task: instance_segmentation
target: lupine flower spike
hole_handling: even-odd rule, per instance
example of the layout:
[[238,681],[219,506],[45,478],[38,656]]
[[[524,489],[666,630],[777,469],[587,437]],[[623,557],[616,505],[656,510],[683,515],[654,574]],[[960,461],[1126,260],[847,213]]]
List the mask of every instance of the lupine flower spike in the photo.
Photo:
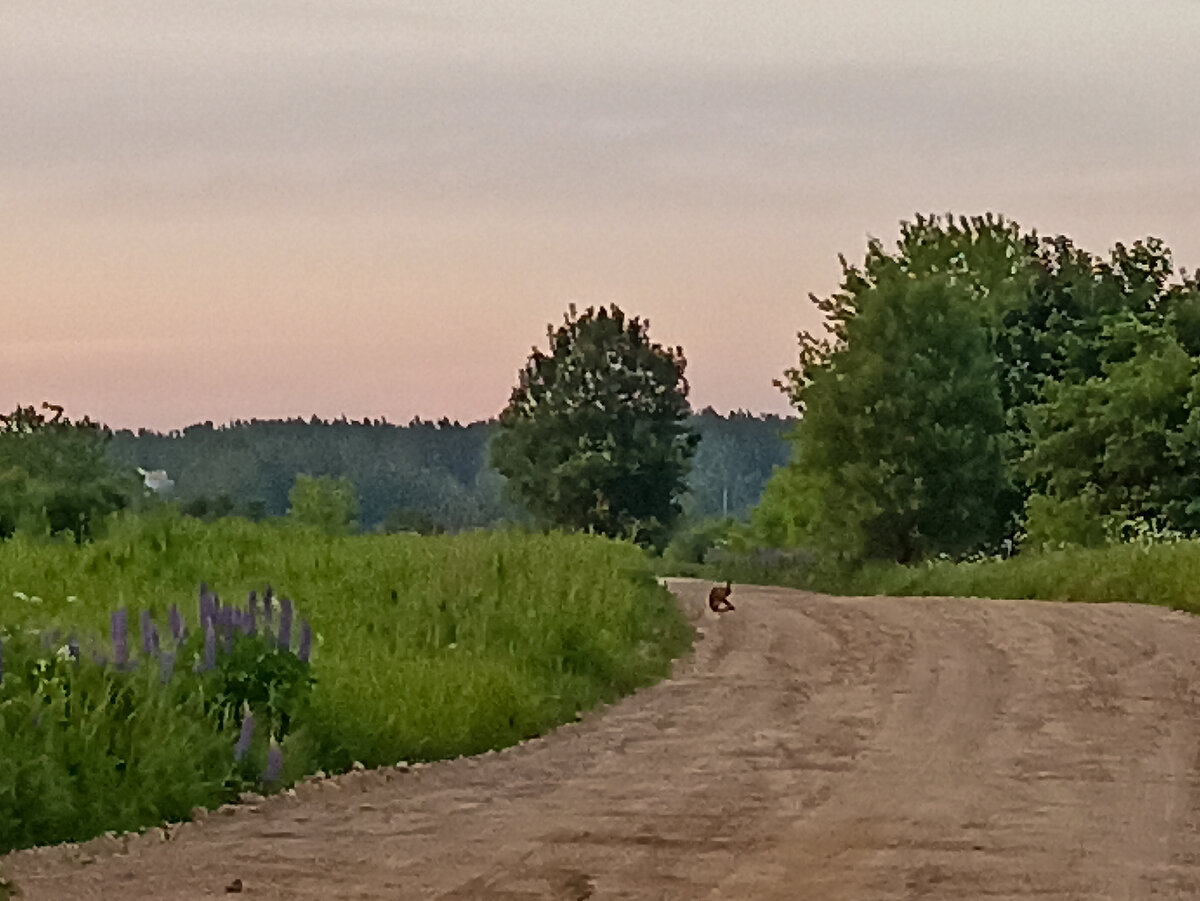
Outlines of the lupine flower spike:
[[262,778],[265,783],[272,783],[277,781],[280,777],[282,770],[282,752],[273,734],[270,739],[267,757],[267,763]]
[[203,653],[203,657],[200,667],[200,671],[205,672],[210,671],[216,667],[216,634],[213,622],[210,619],[205,626],[205,637]]
[[122,607],[111,614],[111,635],[114,657],[114,664],[118,669],[123,668],[128,664],[128,611]]
[[157,654],[159,647],[159,642],[157,630],[154,624],[149,610],[143,609],[140,613],[140,627],[142,650],[146,656],[152,656]]
[[255,723],[253,714],[248,704],[244,702],[243,707],[243,716],[238,740],[235,745],[234,754],[235,762],[241,762],[248,752],[254,731]]
[[281,597],[280,602],[280,615],[279,626],[278,645],[281,650],[287,652],[290,648],[290,636],[292,624],[293,612],[293,606],[291,600],[286,597]]
[[186,627],[182,616],[177,605],[172,604],[169,613],[169,621],[171,632],[176,644],[182,643],[186,636]]

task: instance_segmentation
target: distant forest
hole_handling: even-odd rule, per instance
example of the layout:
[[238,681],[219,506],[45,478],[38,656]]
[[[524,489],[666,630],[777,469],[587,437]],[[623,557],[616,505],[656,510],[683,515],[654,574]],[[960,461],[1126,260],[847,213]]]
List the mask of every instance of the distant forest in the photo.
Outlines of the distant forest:
[[[504,496],[504,479],[488,465],[488,444],[496,429],[494,420],[463,424],[445,419],[435,422],[415,419],[403,427],[383,420],[322,420],[308,419],[236,421],[215,427],[210,421],[167,433],[122,430],[114,433],[108,452],[116,464],[165,471],[175,484],[172,493],[188,513],[204,517],[240,515],[256,518],[286,514],[289,493],[298,474],[349,478],[355,486],[360,506],[359,523],[363,529],[455,530],[523,521],[523,513]],[[691,426],[701,436],[683,505],[689,519],[726,515],[741,518],[756,504],[773,469],[788,462],[791,447],[784,437],[794,426],[793,418],[737,412],[724,416],[707,407],[692,417]]]

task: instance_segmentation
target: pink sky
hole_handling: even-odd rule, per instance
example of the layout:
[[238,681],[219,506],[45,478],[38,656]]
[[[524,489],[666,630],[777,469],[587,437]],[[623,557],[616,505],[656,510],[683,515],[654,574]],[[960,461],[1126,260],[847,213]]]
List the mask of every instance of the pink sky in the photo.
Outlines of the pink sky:
[[501,410],[524,358],[568,306],[614,302],[651,320],[654,338],[686,349],[695,405],[786,412],[770,381],[795,360],[795,331],[817,323],[806,296],[836,286],[838,252],[860,259],[869,233],[891,241],[900,220],[919,212],[1001,212],[1038,231],[1069,234],[1094,252],[1153,233],[1165,239],[1188,269],[1200,267],[1200,60],[1190,46],[1200,27],[1200,4],[939,0],[824,4],[643,0],[408,4],[367,0],[312,5],[269,0],[206,4],[169,0],[58,3],[6,0],[0,31],[0,409],[49,398],[115,426],[179,427],[195,421],[295,415],[482,418]]

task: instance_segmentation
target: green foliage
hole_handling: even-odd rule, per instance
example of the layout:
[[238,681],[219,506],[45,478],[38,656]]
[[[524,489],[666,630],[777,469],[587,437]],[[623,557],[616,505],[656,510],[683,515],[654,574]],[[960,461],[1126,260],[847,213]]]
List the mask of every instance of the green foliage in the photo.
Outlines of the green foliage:
[[[268,732],[283,733],[283,784],[317,767],[334,772],[357,760],[372,765],[454,756],[510,745],[575,717],[576,713],[662,677],[689,642],[690,630],[667,593],[649,574],[645,555],[634,546],[585,535],[472,533],[455,536],[375,535],[334,538],[294,524],[223,519],[209,525],[162,508],[141,516],[121,515],[103,538],[80,546],[21,534],[0,546],[0,619],[14,634],[26,627],[104,637],[113,606],[146,607],[160,623],[172,604],[191,610],[197,583],[206,578],[227,596],[240,596],[271,581],[281,593],[298,600],[314,631],[311,693],[303,697],[308,676],[266,645],[239,641],[213,670],[194,673],[192,659],[202,654],[196,628],[177,658],[176,693],[154,694],[158,670],[146,667],[118,676],[144,693],[130,702],[147,713],[130,718],[131,705],[78,714],[70,728],[16,733],[20,710],[3,713],[11,739],[0,751],[0,821],[34,824],[38,815],[53,819],[37,829],[55,830],[87,805],[96,813],[69,836],[184,817],[193,805],[221,803],[245,778],[258,778],[266,761]],[[245,700],[256,710],[255,745],[242,769],[230,761],[240,719],[230,714]],[[101,773],[72,792],[59,786],[70,766],[85,765]],[[119,758],[136,763],[137,784],[121,782],[105,747]],[[119,675],[90,667],[86,655],[77,672],[104,685]],[[88,698],[106,699],[105,689],[88,689]],[[63,691],[63,705],[78,697],[73,689]],[[53,750],[51,738],[76,750]]]
[[18,528],[38,533],[69,532],[76,541],[83,541],[106,514],[127,507],[137,492],[137,483],[131,472],[118,471],[104,456],[109,432],[86,418],[75,423],[62,415],[62,409],[44,402],[43,408],[55,414],[48,419],[33,407],[19,407],[8,416],[0,416],[0,538],[11,535]]
[[443,534],[446,530],[427,511],[419,509],[400,507],[394,507],[388,514],[383,524],[382,530],[388,534],[408,532],[424,535]]
[[768,480],[776,468],[787,464],[790,446],[784,436],[795,426],[795,419],[769,415],[758,416],[742,411],[734,411],[724,417],[710,408],[705,408],[689,419],[689,426],[699,438],[688,479],[688,490],[682,499],[684,513],[690,520],[717,517],[745,518],[759,501]]
[[121,674],[85,658],[73,662],[66,647],[45,646],[44,633],[17,632],[2,636],[6,671],[0,689],[0,719],[5,739],[0,749],[0,848],[8,849],[53,841],[86,839],[109,829],[132,830],[164,819],[185,820],[195,805],[213,805],[229,799],[233,741],[207,717],[201,695],[161,684],[157,667]]
[[[490,466],[488,447],[498,428],[494,420],[466,424],[414,420],[404,427],[381,421],[297,420],[235,422],[221,427],[206,423],[169,433],[118,431],[108,444],[108,457],[119,468],[165,469],[175,481],[173,495],[186,515],[208,520],[234,515],[256,520],[287,513],[289,492],[298,473],[349,478],[354,483],[361,507],[359,521],[363,531],[452,531],[525,522],[526,516],[503,495],[504,478]],[[681,504],[687,517],[746,516],[775,467],[786,463],[789,448],[781,435],[795,423],[791,418],[735,412],[723,416],[708,408],[689,418],[688,425],[700,438]]]
[[616,306],[577,314],[573,306],[561,327],[549,330],[550,354],[534,350],[499,421],[500,429],[492,445],[492,465],[507,478],[510,490],[540,521],[557,526],[630,539],[661,548],[681,510],[678,498],[683,493],[697,438],[686,426],[689,411],[682,348],[669,349],[648,339],[648,321],[628,317]]
[[1053,550],[1068,546],[1094,547],[1103,545],[1109,540],[1107,525],[1093,487],[1089,487],[1073,497],[1058,497],[1035,493],[1027,500],[1025,533],[1020,544],[1023,550]]
[[1101,332],[1105,348],[1098,363],[1101,374],[1082,380],[1055,382],[1048,387],[1045,403],[1034,408],[1031,417],[1033,441],[1025,462],[1029,481],[1060,505],[1076,506],[1084,497],[1097,519],[1115,522],[1132,519],[1156,522],[1187,534],[1200,533],[1200,502],[1195,501],[1200,485],[1200,416],[1195,412],[1200,398],[1200,364],[1161,323],[1144,323],[1130,316],[1110,320]]
[[302,474],[297,476],[295,484],[289,494],[289,515],[298,522],[312,527],[330,536],[347,535],[353,530],[359,507],[354,485],[349,479],[320,476],[314,477]]
[[234,514],[253,519],[286,514],[289,506],[288,495],[298,474],[349,478],[354,484],[361,507],[358,517],[364,530],[379,527],[393,507],[422,510],[450,530],[482,527],[513,519],[518,511],[502,497],[503,479],[487,466],[487,446],[496,429],[494,420],[462,424],[444,419],[437,422],[415,419],[403,426],[380,420],[312,419],[236,421],[219,427],[208,421],[164,434],[144,430],[116,432],[108,450],[111,458],[123,466],[166,470],[175,481],[174,495],[188,514],[207,519]]
[[663,560],[669,567],[684,564],[701,564],[713,549],[721,546],[728,540],[737,522],[733,519],[714,517],[678,527],[663,553]]
[[1200,541],[1190,540],[1166,543],[1131,542],[1095,548],[1069,548],[1047,553],[1026,553],[1010,559],[959,563],[944,561],[909,567],[881,567],[860,575],[855,591],[906,596],[918,595],[1058,600],[1062,601],[1144,603],[1200,614],[1200,596],[1195,588],[1200,582]]
[[1027,547],[1114,540],[1131,531],[1200,534],[1200,416],[1192,416],[1200,396],[1200,290],[1194,278],[1172,283],[1171,253],[1157,238],[1116,247],[1106,260],[1094,257],[1065,238],[1041,239],[990,215],[972,220],[934,217],[903,224],[895,253],[873,240],[861,268],[845,264],[842,289],[817,305],[827,314],[828,338],[802,334],[799,366],[787,372],[785,390],[804,415],[792,464],[777,473],[753,518],[756,535],[766,545],[809,546],[842,561],[889,559],[904,562],[941,554],[958,556],[1012,547],[1024,530]]
[[821,492],[817,518],[809,526],[813,540],[831,539],[847,556],[909,560],[944,552],[960,554],[1001,538],[1006,527],[1005,500],[1012,490],[1003,459],[1004,415],[986,331],[968,290],[949,276],[882,281],[859,297],[856,315],[846,323],[846,344],[831,355],[801,393],[806,412],[798,433],[803,451],[797,464],[807,485]]

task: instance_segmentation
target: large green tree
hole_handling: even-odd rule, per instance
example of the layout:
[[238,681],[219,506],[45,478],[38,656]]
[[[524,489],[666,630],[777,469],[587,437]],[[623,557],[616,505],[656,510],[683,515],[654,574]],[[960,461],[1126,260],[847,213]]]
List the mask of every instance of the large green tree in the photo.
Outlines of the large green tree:
[[845,558],[879,557],[908,560],[939,553],[959,554],[998,544],[1014,531],[1022,500],[1015,455],[1006,428],[1009,364],[997,341],[1006,315],[1020,307],[1030,288],[1036,240],[1002,217],[921,217],[901,225],[901,237],[894,252],[872,239],[862,265],[843,264],[843,284],[830,298],[812,298],[826,316],[826,335],[801,333],[799,365],[788,371],[782,386],[802,415],[792,463],[769,483],[755,520],[762,537],[770,541],[816,545]]
[[539,519],[547,524],[636,540],[641,544],[662,547],[681,510],[678,499],[683,492],[697,439],[686,424],[690,412],[683,348],[668,348],[650,340],[648,320],[626,316],[616,305],[578,313],[572,305],[561,326],[548,329],[549,353],[534,349],[502,414],[491,451],[493,464],[508,480],[510,492]]
[[21,407],[0,418],[0,538],[10,535],[18,528],[39,532],[71,534],[78,542],[90,536],[97,521],[107,514],[128,506],[139,491],[133,468],[122,471],[106,458],[106,446],[111,436],[108,430],[87,418],[74,422],[65,416],[61,407],[44,402],[41,411],[33,406]]
[[847,325],[845,345],[829,357],[802,392],[805,414],[799,428],[799,491],[818,494],[818,517],[811,524],[813,536],[849,557],[883,557],[905,562],[938,553],[962,554],[1002,538],[1012,486],[1004,460],[1004,412],[987,332],[969,289],[948,275],[918,279],[885,279],[862,295],[857,314]]

